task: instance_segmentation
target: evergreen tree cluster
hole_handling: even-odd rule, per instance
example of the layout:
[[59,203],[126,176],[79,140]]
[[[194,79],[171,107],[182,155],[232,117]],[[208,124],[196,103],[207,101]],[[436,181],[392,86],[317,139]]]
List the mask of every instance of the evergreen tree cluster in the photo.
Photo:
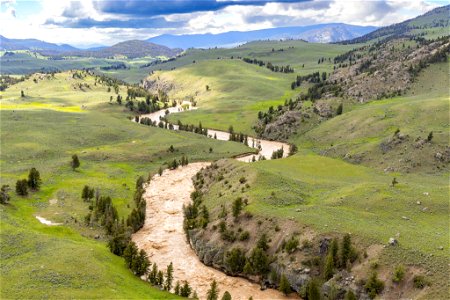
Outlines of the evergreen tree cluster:
[[[16,194],[20,196],[27,196],[28,194],[28,190],[37,191],[40,189],[42,182],[39,171],[36,168],[32,167],[29,172],[28,179],[21,179],[17,180],[15,188]],[[1,188],[5,187],[5,188],[4,192],[2,189],[2,193],[6,193],[6,195],[8,190],[5,185]],[[8,199],[9,201],[9,197],[8,195]]]
[[302,76],[298,75],[297,76],[295,81],[291,83],[291,89],[295,89],[295,88],[300,86],[303,82],[313,83],[317,83],[321,82],[321,78],[323,78],[323,74],[325,74],[326,77],[326,72],[322,73],[322,77],[320,74],[320,72],[314,72],[314,73]]
[[189,229],[190,230],[196,228],[206,228],[209,221],[209,213],[207,207],[204,205],[202,205],[203,199],[202,200],[203,195],[199,187],[203,184],[203,176],[201,173],[197,173],[194,181],[194,185],[196,189],[192,192],[190,196],[193,201],[187,205],[183,207],[184,217],[184,229],[187,235]]
[[270,62],[265,63],[264,61],[256,59],[246,58],[242,58],[243,61],[250,64],[255,64],[261,67],[264,66],[265,66],[270,70],[273,72],[289,73],[293,73],[294,71],[295,70],[288,65],[284,66],[278,66],[274,65]]
[[245,255],[245,251],[238,247],[232,249],[226,252],[224,259],[225,268],[229,274],[235,275],[243,273],[249,275],[258,275],[262,276],[266,275],[269,271],[269,264],[271,263],[271,259],[267,252],[269,248],[267,237],[264,233],[258,241],[256,246],[252,250],[248,256]]
[[275,159],[283,158],[284,150],[285,149],[281,148],[275,151],[273,151],[272,156],[272,157],[270,158]]
[[200,121],[198,126],[192,125],[182,124],[182,122],[178,120],[177,125],[178,125],[178,129],[181,130],[195,133],[200,134],[207,136],[208,132],[207,128],[203,128],[202,124]]

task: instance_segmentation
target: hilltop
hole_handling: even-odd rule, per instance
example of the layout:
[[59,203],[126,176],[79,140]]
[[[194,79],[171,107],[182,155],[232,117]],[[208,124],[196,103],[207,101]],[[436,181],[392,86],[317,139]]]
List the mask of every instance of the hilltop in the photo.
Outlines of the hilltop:
[[345,44],[349,43],[351,44],[368,42],[377,39],[408,37],[421,36],[431,38],[448,35],[450,27],[449,21],[450,5],[436,8],[422,15],[406,21],[381,28],[360,37],[355,38],[351,40],[342,42]]

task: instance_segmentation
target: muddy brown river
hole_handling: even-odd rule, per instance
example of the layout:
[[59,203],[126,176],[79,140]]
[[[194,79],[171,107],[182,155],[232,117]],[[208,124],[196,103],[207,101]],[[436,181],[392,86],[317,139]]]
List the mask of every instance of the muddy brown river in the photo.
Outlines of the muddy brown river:
[[[186,280],[197,293],[200,299],[204,299],[213,279],[219,284],[219,300],[225,291],[229,292],[233,299],[269,299],[288,299],[284,295],[274,289],[261,290],[259,285],[242,278],[229,276],[222,272],[203,264],[190,246],[183,229],[183,205],[191,202],[190,195],[194,188],[192,181],[192,177],[203,168],[208,166],[211,162],[198,162],[173,170],[165,170],[161,176],[155,174],[150,183],[146,185],[144,197],[146,201],[146,219],[143,228],[133,235],[132,238],[139,248],[145,250],[151,262],[157,264],[160,269],[165,270],[168,264],[173,263],[174,269],[174,285],[179,280],[181,284]],[[258,154],[263,155],[269,160],[273,152],[283,147],[286,156],[290,145],[277,142],[249,138],[249,144],[260,150]],[[215,130],[208,130],[208,137],[216,135],[218,140],[229,140],[229,133]],[[154,113],[140,116],[149,118],[159,123],[161,116],[165,116],[165,111],[159,111]],[[252,160],[253,155],[238,158],[238,160],[248,162]],[[182,111],[180,107],[169,108],[170,114]]]

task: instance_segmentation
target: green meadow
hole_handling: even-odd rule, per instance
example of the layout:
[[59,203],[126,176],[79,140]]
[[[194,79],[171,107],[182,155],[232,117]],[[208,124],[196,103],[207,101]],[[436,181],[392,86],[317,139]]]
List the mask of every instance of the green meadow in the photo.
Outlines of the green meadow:
[[[161,298],[174,296],[160,292],[134,276],[126,267],[122,259],[111,254],[107,248],[102,227],[85,227],[83,218],[88,212],[88,208],[81,198],[81,191],[84,185],[98,188],[101,194],[111,196],[120,216],[125,218],[134,206],[133,196],[136,178],[153,174],[168,161],[187,155],[190,161],[211,160],[227,157],[250,151],[242,144],[222,142],[191,133],[170,131],[132,123],[126,116],[131,116],[122,105],[109,103],[109,97],[116,94],[106,92],[108,87],[95,83],[91,76],[81,79],[72,79],[72,72],[56,73],[55,78],[36,75],[2,92],[0,103],[1,147],[0,162],[2,184],[7,184],[12,188],[10,204],[1,208],[1,236],[2,244],[1,277],[3,282],[13,282],[1,290],[2,298],[129,298]],[[43,182],[41,190],[23,198],[16,196],[14,190],[16,180],[26,177],[31,167],[35,167],[40,171]],[[34,216],[40,216],[65,225],[51,228],[40,224]],[[72,154],[78,154],[82,165],[74,172],[69,165]],[[78,88],[78,83],[87,83],[90,87]],[[175,149],[174,153],[167,151],[171,144]],[[120,87],[120,93],[127,95],[125,88]],[[26,97],[20,96],[22,89]]]

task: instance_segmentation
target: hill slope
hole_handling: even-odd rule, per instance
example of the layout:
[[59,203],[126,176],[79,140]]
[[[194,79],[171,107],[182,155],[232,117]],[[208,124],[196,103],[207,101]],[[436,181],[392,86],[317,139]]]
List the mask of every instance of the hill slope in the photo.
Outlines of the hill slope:
[[399,23],[378,29],[360,37],[347,41],[343,42],[344,44],[348,43],[352,44],[357,43],[363,43],[374,39],[393,38],[404,36],[426,36],[434,37],[448,35],[450,28],[450,5],[439,7],[415,18]]

